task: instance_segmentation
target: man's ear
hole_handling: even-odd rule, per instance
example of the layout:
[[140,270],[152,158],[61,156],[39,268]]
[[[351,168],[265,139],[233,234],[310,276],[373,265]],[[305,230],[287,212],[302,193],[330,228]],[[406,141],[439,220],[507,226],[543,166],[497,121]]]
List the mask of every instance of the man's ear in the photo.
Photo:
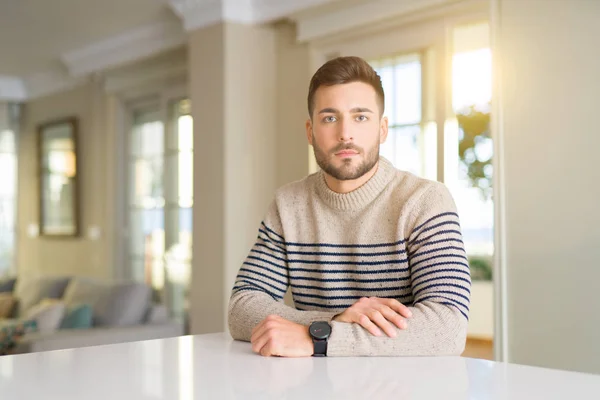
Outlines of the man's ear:
[[312,132],[313,128],[312,127],[312,122],[310,118],[306,120],[306,132],[307,138],[309,145],[313,146],[312,139],[313,137]]
[[380,127],[380,144],[382,144],[386,141],[388,134],[388,119],[385,115],[381,120]]

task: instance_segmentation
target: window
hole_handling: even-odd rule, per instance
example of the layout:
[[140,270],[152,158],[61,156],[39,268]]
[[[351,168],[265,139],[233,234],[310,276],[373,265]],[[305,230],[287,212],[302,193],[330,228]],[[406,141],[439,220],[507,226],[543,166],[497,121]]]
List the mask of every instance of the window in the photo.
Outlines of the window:
[[[449,187],[457,204],[463,227],[465,246],[470,257],[481,257],[489,264],[493,251],[493,201],[491,197],[491,160],[493,147],[488,128],[487,134],[477,135],[476,144],[464,151],[466,145],[465,132],[458,122],[474,118],[489,119],[489,104],[491,97],[491,51],[489,45],[489,27],[486,22],[457,27],[453,30],[453,46],[451,84],[452,94],[450,111],[444,126],[443,158],[438,152],[437,131],[434,112],[428,106],[434,101],[435,93],[423,89],[435,85],[434,77],[426,71],[435,71],[435,57],[429,57],[429,49],[421,52],[369,61],[381,77],[386,96],[385,113],[389,120],[389,133],[387,141],[380,146],[380,154],[388,159],[398,168],[429,179],[442,181]],[[438,163],[443,159],[443,179],[438,176]]]
[[410,54],[371,61],[370,63],[381,77],[385,95],[385,114],[388,118],[389,124],[389,131],[387,141],[380,146],[380,154],[389,160],[398,168],[431,179],[436,179],[437,171],[437,145],[435,125],[432,121],[425,121],[423,107],[423,77],[422,58],[420,54]]
[[[493,231],[494,215],[493,200],[491,195],[493,142],[489,134],[489,119],[492,83],[492,62],[489,44],[489,27],[487,23],[471,24],[454,28],[454,53],[452,59],[452,106],[455,116],[448,121],[445,142],[445,182],[451,190],[457,204],[461,220],[466,249],[471,258],[478,258],[490,264],[493,253]],[[491,268],[488,264],[487,270],[491,273]]]
[[15,253],[16,244],[15,241],[17,185],[17,157],[16,138],[18,114],[18,108],[14,105],[0,103],[0,171],[2,171],[2,185],[0,185],[0,276],[7,273],[14,273]]
[[[193,187],[193,130],[189,99],[169,102],[167,111],[162,109],[159,103],[137,108],[133,112],[133,125],[129,139],[129,192],[128,196],[129,266],[131,278],[148,283],[158,292],[174,316],[183,316],[191,266]],[[167,115],[166,122],[161,116]]]

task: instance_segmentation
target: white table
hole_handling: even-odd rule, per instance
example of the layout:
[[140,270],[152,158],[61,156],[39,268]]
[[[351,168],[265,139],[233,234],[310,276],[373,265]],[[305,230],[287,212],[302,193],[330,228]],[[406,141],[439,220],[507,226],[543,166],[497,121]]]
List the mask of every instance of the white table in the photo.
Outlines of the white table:
[[600,376],[559,371],[456,357],[406,358],[306,358],[300,359],[264,358],[253,353],[248,343],[232,341],[226,334],[213,334],[94,347],[0,357],[0,400],[23,399],[95,400],[164,399],[173,400],[210,399],[260,399],[275,398],[298,399],[386,399],[390,398],[405,399],[600,399]]

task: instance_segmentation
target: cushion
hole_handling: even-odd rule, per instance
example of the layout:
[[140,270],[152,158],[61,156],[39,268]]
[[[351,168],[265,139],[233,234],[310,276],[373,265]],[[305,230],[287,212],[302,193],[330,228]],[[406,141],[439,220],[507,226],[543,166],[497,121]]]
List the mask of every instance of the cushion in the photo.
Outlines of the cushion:
[[4,319],[9,318],[12,316],[14,308],[17,302],[16,298],[10,293],[0,293],[0,319]]
[[87,304],[93,309],[93,326],[119,326],[134,325],[142,323],[150,305],[151,289],[143,283],[129,282],[112,283],[86,278],[74,278],[65,291],[63,300],[67,306],[73,306],[77,304]]
[[0,293],[11,292],[13,292],[15,284],[17,279],[15,278],[1,278],[0,281]]
[[36,322],[31,320],[22,321],[12,320],[6,320],[1,322],[0,323],[0,355],[10,354],[10,350],[14,348],[19,338],[30,332],[36,331]]
[[65,314],[65,304],[62,302],[55,299],[49,299],[41,302],[28,310],[22,319],[26,321],[35,321],[38,331],[44,333],[58,330]]
[[58,299],[62,297],[68,284],[70,279],[66,277],[42,277],[40,278],[29,279],[25,280],[19,279],[16,285],[14,294],[18,300],[17,309],[15,315],[19,318],[26,314],[29,309],[38,304],[44,299]]
[[150,305],[151,295],[151,288],[143,283],[129,282],[124,283],[115,283],[111,285],[108,293],[97,306],[95,310],[94,323],[99,326],[120,326],[133,325],[142,323]]
[[105,282],[89,278],[76,277],[72,279],[65,291],[63,298],[63,300],[67,306],[73,306],[81,304],[88,304],[95,312],[99,303],[109,293],[109,285]]
[[92,327],[93,315],[93,310],[91,306],[87,304],[75,304],[67,307],[66,312],[59,329],[87,329]]

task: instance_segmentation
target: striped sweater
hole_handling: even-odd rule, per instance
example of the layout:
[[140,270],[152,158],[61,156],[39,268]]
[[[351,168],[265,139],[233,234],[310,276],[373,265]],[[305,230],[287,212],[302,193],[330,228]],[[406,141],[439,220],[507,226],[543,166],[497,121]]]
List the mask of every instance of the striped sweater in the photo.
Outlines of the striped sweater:
[[[351,356],[458,355],[464,350],[469,309],[471,278],[455,204],[447,188],[441,183],[420,178],[412,174],[395,169],[389,161],[381,157],[376,174],[366,183],[351,193],[341,194],[329,190],[321,171],[279,189],[259,228],[257,240],[239,271],[231,295],[228,318],[230,333],[234,339],[249,341],[252,329],[268,315],[273,314],[304,325],[321,320],[331,321],[332,331],[328,345],[328,356]],[[399,330],[395,338],[373,336],[359,325],[332,321],[333,317],[352,305],[362,297],[394,298],[410,307],[413,314],[406,330]],[[283,296],[290,287],[295,307],[284,305]]]

